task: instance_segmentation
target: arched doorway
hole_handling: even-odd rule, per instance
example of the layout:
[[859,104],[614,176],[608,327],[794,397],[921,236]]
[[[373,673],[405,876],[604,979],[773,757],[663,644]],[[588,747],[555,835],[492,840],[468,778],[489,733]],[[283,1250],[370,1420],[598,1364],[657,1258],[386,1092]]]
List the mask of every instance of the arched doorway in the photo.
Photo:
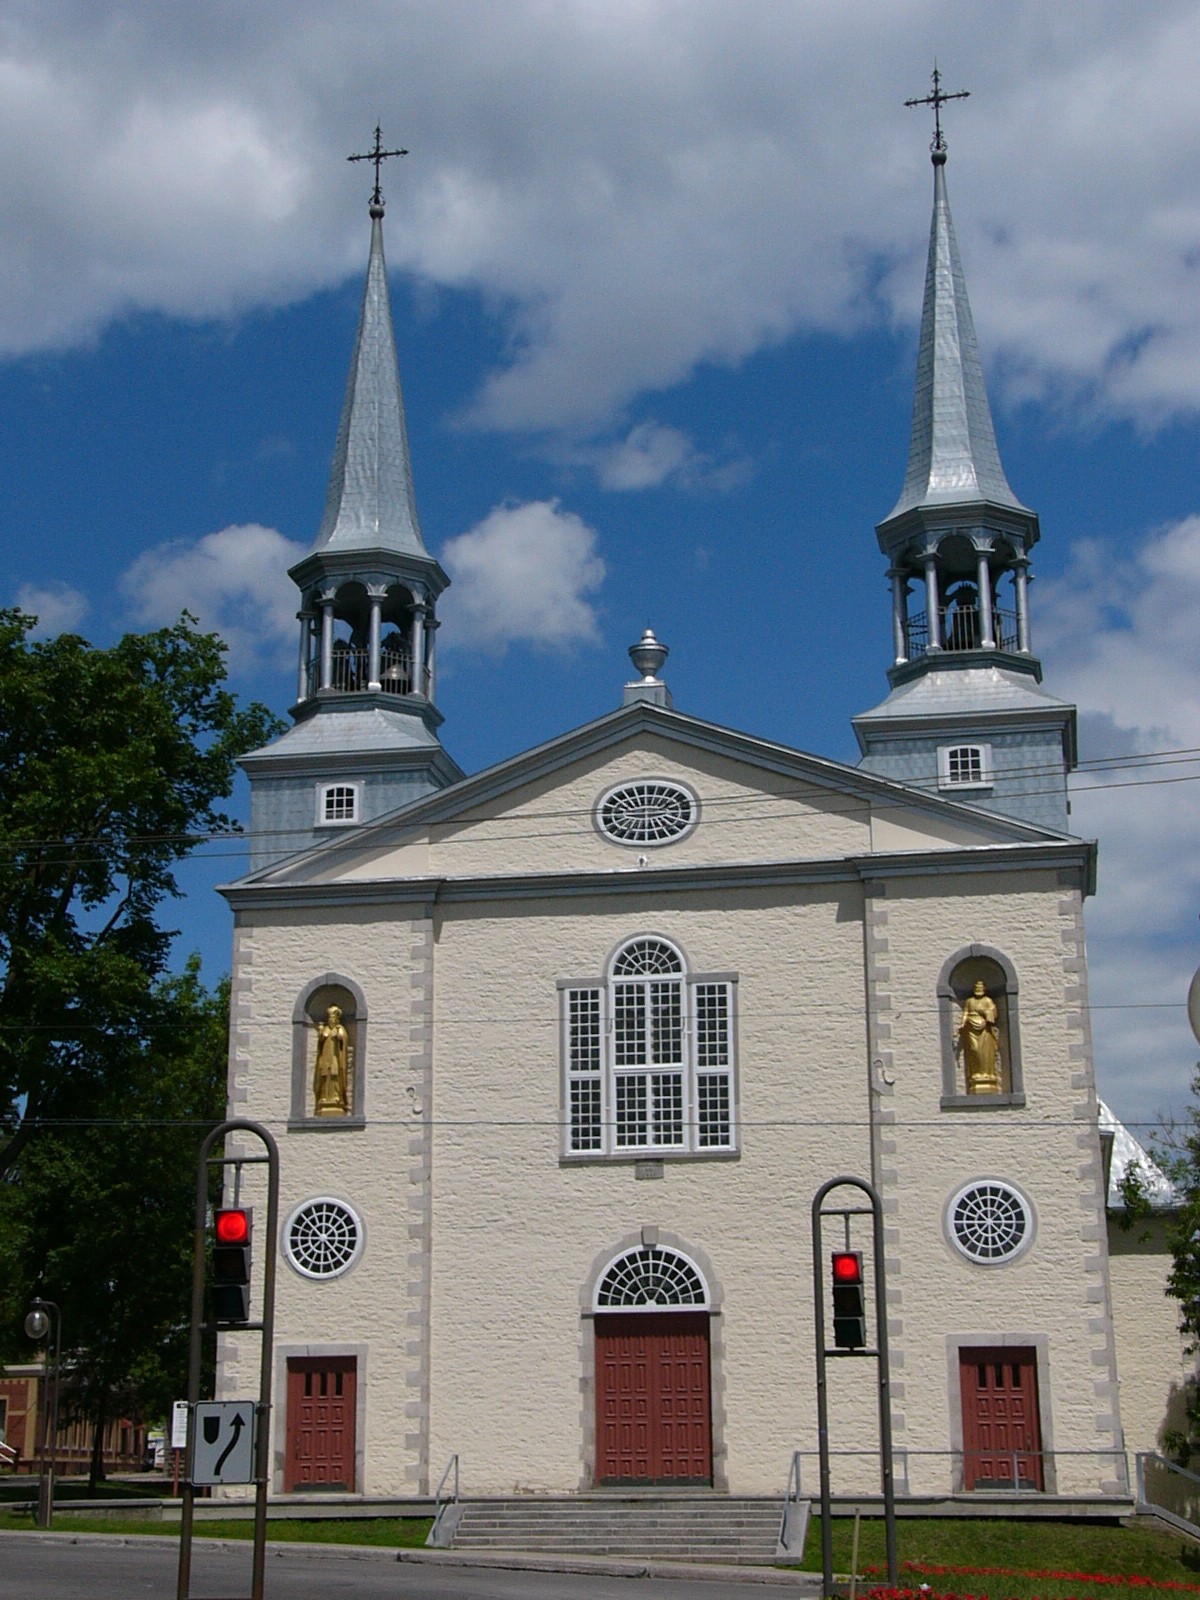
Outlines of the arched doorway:
[[600,1276],[595,1303],[596,1482],[609,1485],[699,1485],[712,1483],[712,1419],[708,1289],[697,1267],[677,1250],[645,1245],[620,1254]]

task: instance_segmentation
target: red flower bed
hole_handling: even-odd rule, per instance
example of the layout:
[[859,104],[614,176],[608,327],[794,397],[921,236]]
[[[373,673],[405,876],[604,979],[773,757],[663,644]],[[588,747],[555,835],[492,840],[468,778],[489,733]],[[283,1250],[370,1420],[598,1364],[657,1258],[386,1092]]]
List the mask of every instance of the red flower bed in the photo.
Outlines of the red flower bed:
[[[905,1561],[901,1569],[905,1574],[937,1576],[965,1576],[1010,1577],[1026,1579],[1048,1579],[1090,1586],[1114,1585],[1194,1593],[1200,1593],[1200,1586],[1175,1580],[1150,1578],[1133,1574],[1095,1574],[1064,1570],[953,1566],[924,1562]],[[926,1582],[916,1588],[880,1586],[864,1592],[864,1600],[988,1600],[987,1595],[962,1593],[951,1590],[935,1590]],[[875,1575],[883,1571],[878,1565],[863,1568],[864,1574]]]

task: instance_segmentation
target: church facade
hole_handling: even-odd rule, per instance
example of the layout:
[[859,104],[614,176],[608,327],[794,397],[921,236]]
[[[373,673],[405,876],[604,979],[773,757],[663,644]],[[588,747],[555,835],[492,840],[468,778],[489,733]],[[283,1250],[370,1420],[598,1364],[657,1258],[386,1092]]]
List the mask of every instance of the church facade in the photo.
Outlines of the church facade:
[[[370,264],[325,513],[315,548],[291,573],[301,593],[298,692],[291,730],[251,757],[253,870],[224,891],[236,917],[229,1114],[262,1120],[279,1136],[283,1196],[274,1357],[273,1490],[427,1495],[455,1453],[469,1494],[572,1493],[606,1485],[683,1485],[752,1495],[780,1492],[794,1450],[814,1482],[817,1439],[810,1202],[819,1184],[842,1172],[868,1179],[883,1198],[898,1489],[923,1496],[999,1489],[1090,1498],[1129,1492],[1125,1412],[1153,1430],[1156,1376],[1141,1373],[1123,1395],[1107,1244],[1106,1187],[1091,1051],[1082,905],[1095,886],[1095,845],[1070,834],[1066,779],[1075,759],[1075,711],[1045,690],[1028,619],[1027,576],[1039,520],[1012,494],[999,459],[946,194],[944,144],[934,143],[935,199],[908,468],[899,502],[877,531],[892,586],[893,654],[887,699],[854,721],[863,759],[853,767],[711,724],[675,707],[652,632],[630,650],[635,671],[606,715],[481,773],[465,776],[441,746],[433,649],[444,573],[425,548],[417,518],[384,267],[381,204],[373,202]],[[835,1488],[867,1492],[878,1484],[872,1364],[830,1364]],[[218,1393],[255,1392],[256,1337],[221,1336]],[[1133,1296],[1162,1287],[1135,1273]]]

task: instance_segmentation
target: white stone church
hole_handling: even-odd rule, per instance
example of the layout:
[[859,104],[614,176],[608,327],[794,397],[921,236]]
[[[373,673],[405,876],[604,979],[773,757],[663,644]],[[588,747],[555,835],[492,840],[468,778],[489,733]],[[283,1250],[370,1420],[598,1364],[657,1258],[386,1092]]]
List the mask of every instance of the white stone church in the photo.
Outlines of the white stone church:
[[[574,1493],[596,1487],[681,1485],[749,1495],[780,1492],[795,1449],[814,1483],[817,1441],[810,1198],[827,1177],[856,1173],[884,1201],[898,1489],[916,1496],[1005,1489],[1078,1498],[1127,1494],[1130,1451],[1151,1447],[1188,1372],[1163,1284],[1162,1247],[1108,1246],[1109,1178],[1092,1066],[1083,907],[1095,884],[1096,849],[1071,833],[1066,781],[1076,758],[1076,711],[1044,688],[1026,598],[1039,521],[1011,490],[999,457],[946,195],[944,146],[935,142],[933,215],[908,466],[898,501],[876,530],[892,588],[893,656],[886,699],[854,720],[863,758],[853,767],[712,724],[672,703],[665,649],[650,632],[630,651],[635,673],[596,720],[469,777],[442,747],[433,650],[445,577],[418,526],[384,265],[381,204],[374,202],[367,281],[324,515],[313,551],[291,571],[301,597],[298,685],[291,730],[244,761],[252,784],[253,871],[224,891],[236,917],[229,1113],[266,1122],[281,1144],[283,1203],[274,1363],[273,1490],[426,1495],[456,1452],[471,1494]],[[840,1360],[831,1374],[835,1488],[876,1487],[873,1363]],[[222,1337],[219,1394],[256,1393],[257,1335]]]

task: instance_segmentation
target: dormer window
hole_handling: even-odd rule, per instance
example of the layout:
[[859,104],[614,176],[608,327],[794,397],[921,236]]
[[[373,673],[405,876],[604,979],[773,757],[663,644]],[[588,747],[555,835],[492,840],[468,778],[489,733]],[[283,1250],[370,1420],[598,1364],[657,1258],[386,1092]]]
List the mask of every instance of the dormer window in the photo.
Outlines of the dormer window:
[[347,783],[319,785],[318,791],[317,826],[342,826],[358,823],[360,815],[360,785]]
[[971,744],[942,747],[938,750],[939,768],[939,788],[956,790],[988,788],[993,784],[991,749],[989,745]]

